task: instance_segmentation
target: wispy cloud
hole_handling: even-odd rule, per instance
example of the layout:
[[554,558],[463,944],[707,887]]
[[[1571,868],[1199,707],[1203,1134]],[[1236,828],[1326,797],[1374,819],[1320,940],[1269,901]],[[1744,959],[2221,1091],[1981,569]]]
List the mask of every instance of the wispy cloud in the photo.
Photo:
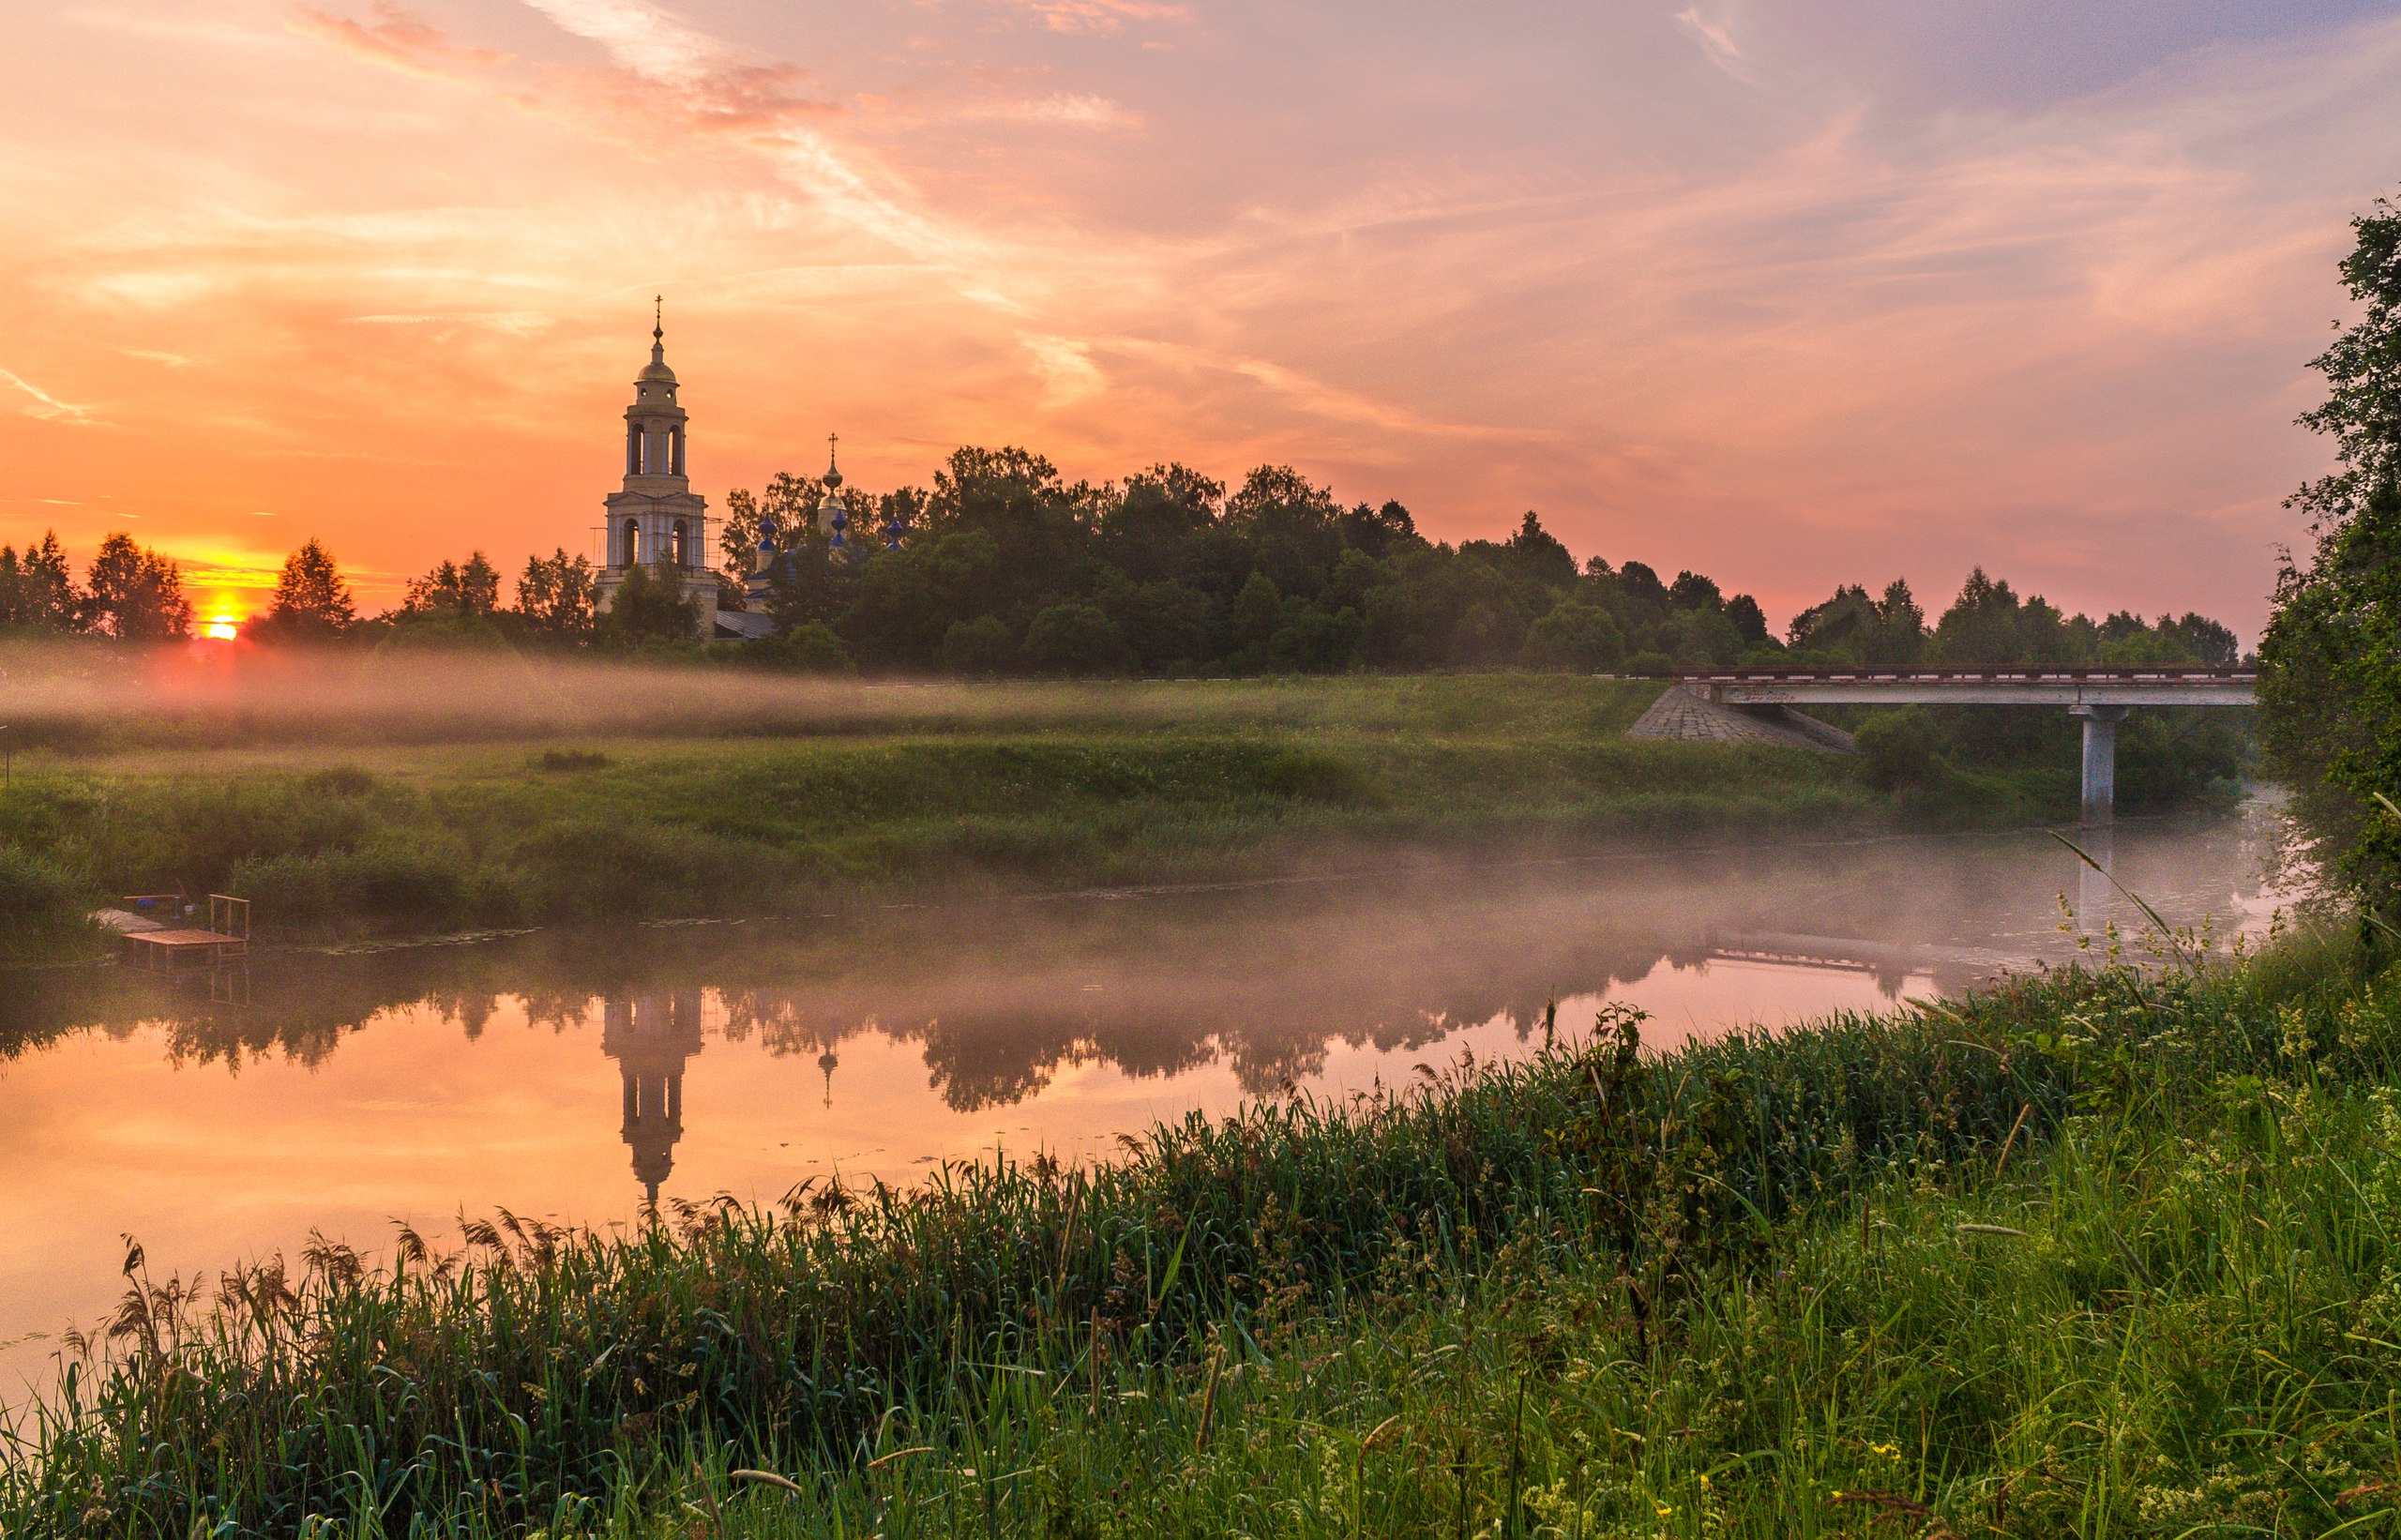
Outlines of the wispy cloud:
[[1705,15],[1697,5],[1676,13],[1674,20],[1698,41],[1709,61],[1729,75],[1745,83],[1755,83],[1755,71],[1726,24]]
[[1191,19],[1186,7],[1159,0],[1003,0],[1051,32],[1115,35],[1131,23],[1182,23]]
[[0,367],[0,381],[13,386],[27,399],[18,408],[23,415],[49,421],[59,421],[74,425],[96,425],[95,408],[65,401],[10,370]]
[[315,38],[357,57],[415,73],[440,75],[461,67],[482,68],[508,62],[508,54],[457,43],[445,32],[386,0],[375,0],[369,21],[336,15],[306,3],[294,5],[288,23],[294,32]]
[[1143,116],[1099,94],[1062,92],[1029,99],[997,99],[968,103],[958,110],[962,118],[1032,123],[1096,129],[1140,128]]

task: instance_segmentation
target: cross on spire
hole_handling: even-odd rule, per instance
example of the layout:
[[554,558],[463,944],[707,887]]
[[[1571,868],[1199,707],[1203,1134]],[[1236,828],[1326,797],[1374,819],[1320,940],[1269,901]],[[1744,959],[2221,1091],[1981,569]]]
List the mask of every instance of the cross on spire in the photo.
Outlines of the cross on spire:
[[654,338],[655,341],[663,340],[663,294],[655,297],[655,316]]

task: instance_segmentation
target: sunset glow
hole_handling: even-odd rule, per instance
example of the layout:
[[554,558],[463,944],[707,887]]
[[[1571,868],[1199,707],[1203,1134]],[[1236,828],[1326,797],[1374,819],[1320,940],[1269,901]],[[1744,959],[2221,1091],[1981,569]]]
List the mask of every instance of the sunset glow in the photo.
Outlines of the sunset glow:
[[691,425],[695,489],[709,497],[819,463],[832,430],[857,486],[923,482],[956,444],[1022,443],[1095,479],[1179,459],[1229,480],[1261,460],[1291,461],[1347,500],[1401,498],[1438,538],[1501,534],[1531,506],[1578,551],[1707,570],[1783,617],[1841,582],[1903,576],[1932,596],[1981,563],[2074,609],[2201,609],[2256,634],[2279,543],[2302,534],[2281,501],[2325,456],[2290,420],[2317,398],[2304,364],[2328,336],[2348,221],[2401,174],[2401,7],[2360,0],[2107,8],[2017,0],[1960,15],[1858,4],[1459,7],[1198,7],[1141,0],[895,0],[799,11],[717,0],[91,0],[0,21],[0,198],[16,216],[0,256],[15,314],[0,346],[0,542],[57,529],[80,559],[115,528],[176,555],[201,591],[264,589],[291,548],[322,536],[373,611],[413,573],[479,546],[511,575],[533,551],[588,551],[658,292]]

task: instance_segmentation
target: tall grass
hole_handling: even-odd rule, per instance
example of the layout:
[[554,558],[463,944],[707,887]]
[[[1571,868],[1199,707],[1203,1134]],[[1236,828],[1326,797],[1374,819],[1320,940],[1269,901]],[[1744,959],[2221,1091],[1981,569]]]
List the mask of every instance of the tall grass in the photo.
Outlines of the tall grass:
[[1302,725],[1211,723],[1200,715],[1173,725],[731,742],[619,739],[576,746],[361,755],[369,763],[322,763],[313,756],[159,770],[66,769],[25,778],[0,803],[0,841],[36,855],[94,891],[231,891],[251,898],[264,938],[416,933],[552,921],[754,914],[822,909],[833,895],[1229,879],[1357,857],[1397,847],[1551,849],[1606,839],[1726,838],[1774,829],[1868,826],[1881,803],[1832,759],[1794,750],[1638,742],[1586,732],[1574,709],[1538,728],[1525,718],[1529,697],[1558,703],[1560,681],[1495,684],[1482,717],[1468,696],[1453,731],[1328,725],[1349,683],[1325,684]]
[[2081,1108],[2143,1106],[2163,1116],[2273,1063],[2335,1084],[2391,1074],[2401,1024],[2347,999],[2348,954],[2291,947],[2236,971],[2156,974],[2127,968],[2024,981],[1956,1005],[1834,1020],[1775,1037],[1747,1034],[1645,1060],[1624,1019],[1515,1065],[1470,1065],[1401,1094],[1332,1106],[1297,1098],[1162,1129],[1097,1171],[1014,1163],[951,1168],[922,1190],[810,1188],[764,1212],[729,1203],[679,1210],[635,1235],[564,1232],[507,1216],[472,1230],[464,1256],[435,1259],[404,1231],[385,1266],[337,1246],[227,1276],[207,1301],[128,1260],[129,1290],[105,1351],[29,1424],[0,1496],[0,1525],[37,1533],[287,1533],[323,1517],[389,1534],[458,1522],[505,1530],[641,1502],[693,1458],[822,1471],[854,1484],[900,1429],[939,1441],[943,1458],[976,1470],[983,1503],[1000,1503],[990,1452],[968,1447],[1026,1397],[1202,1383],[1193,1440],[1233,1435],[1228,1376],[1286,1360],[1298,1325],[1530,1267],[1598,1273],[1608,1316],[1639,1356],[1666,1351],[1702,1301],[1776,1253],[1778,1230],[1901,1176],[1918,1182],[2059,1131]]

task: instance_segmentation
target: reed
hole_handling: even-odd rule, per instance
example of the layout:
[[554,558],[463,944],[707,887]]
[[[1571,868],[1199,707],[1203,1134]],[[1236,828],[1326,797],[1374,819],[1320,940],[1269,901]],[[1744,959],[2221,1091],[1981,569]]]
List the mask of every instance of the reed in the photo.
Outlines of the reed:
[[[2273,1065],[2287,1082],[2344,1087],[2390,1080],[2401,1033],[2387,995],[2353,986],[2363,959],[2342,944],[2296,943],[2234,970],[2115,967],[2022,980],[1966,1001],[1640,1054],[1624,1016],[1508,1065],[1462,1063],[1409,1088],[1333,1106],[1298,1096],[1159,1129],[1097,1170],[1013,1161],[948,1168],[920,1190],[805,1188],[776,1208],[679,1207],[632,1235],[562,1231],[506,1215],[470,1226],[463,1254],[439,1258],[405,1232],[380,1265],[337,1245],[226,1277],[208,1291],[150,1279],[132,1255],[126,1309],[23,1427],[0,1494],[0,1529],[38,1534],[332,1533],[642,1532],[670,1494],[752,1510],[792,1499],[771,1484],[725,1488],[728,1469],[775,1471],[891,1517],[891,1532],[1079,1532],[1028,1526],[1044,1487],[1013,1463],[1081,1405],[1093,1433],[1088,1499],[1130,1505],[1170,1414],[1192,1470],[1230,1472],[1291,1434],[1251,1401],[1280,1374],[1331,1396],[1306,1363],[1379,1351],[1360,1321],[1422,1335],[1445,1321],[1512,1343],[1515,1429],[1498,1444],[1487,1421],[1429,1426],[1370,1450],[1355,1440],[1402,1410],[1367,1396],[1320,1413],[1309,1470],[1419,1463],[1454,1519],[1491,1531],[1495,1487],[1518,1491],[1502,1522],[1516,1526],[1558,1482],[1537,1457],[1554,1360],[1490,1291],[1572,1278],[1634,1363],[1671,1354],[1826,1216],[1941,1184],[2012,1144],[2046,1147],[2096,1109],[2133,1109],[2167,1126]],[[1458,1373],[1460,1397],[1493,1381],[1489,1343],[1411,1359],[1412,1382]],[[1392,1532],[1366,1492],[1351,1492],[1365,1532]]]

